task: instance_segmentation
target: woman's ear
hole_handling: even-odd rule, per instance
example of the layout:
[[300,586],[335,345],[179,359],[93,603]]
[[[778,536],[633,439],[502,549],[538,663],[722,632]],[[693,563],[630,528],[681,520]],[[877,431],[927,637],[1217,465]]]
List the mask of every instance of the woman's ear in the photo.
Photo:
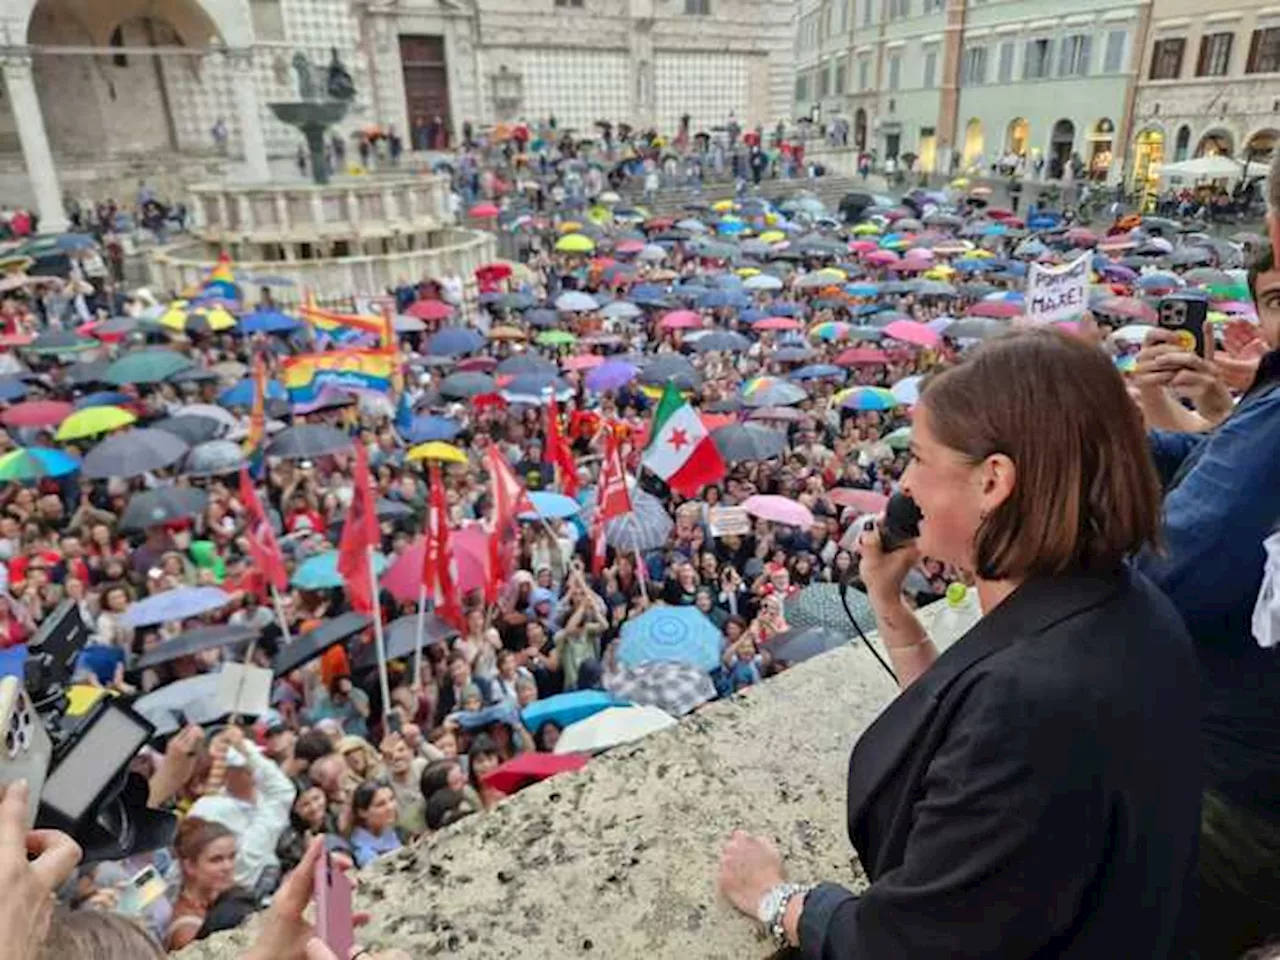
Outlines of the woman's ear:
[[983,462],[980,494],[983,517],[992,513],[1011,496],[1016,482],[1016,466],[1006,454],[998,453],[990,456]]

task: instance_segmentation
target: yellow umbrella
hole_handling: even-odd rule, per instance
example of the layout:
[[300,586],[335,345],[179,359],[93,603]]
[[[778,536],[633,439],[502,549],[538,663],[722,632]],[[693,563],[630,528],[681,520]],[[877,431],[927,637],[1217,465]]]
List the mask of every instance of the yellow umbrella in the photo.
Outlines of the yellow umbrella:
[[976,249],[966,253],[965,256],[970,258],[985,259],[990,259],[995,258],[995,254],[989,250],[981,249]]
[[581,230],[583,226],[581,222],[573,221],[565,221],[560,224],[558,228],[559,232],[563,234],[568,234],[577,232]]
[[161,326],[178,331],[186,331],[198,326],[202,320],[209,331],[221,331],[236,327],[236,319],[221,306],[205,307],[192,307],[185,301],[174,301],[158,321]]
[[754,267],[744,267],[736,269],[736,273],[743,278],[747,278],[758,275],[762,272],[759,269]]
[[961,189],[968,187],[970,183],[970,179],[963,177],[954,179],[951,183],[950,186],[954,188]]
[[724,212],[734,210],[736,205],[735,201],[731,199],[727,199],[716,202],[712,205],[712,209],[717,212]]
[[764,222],[768,225],[772,226],[778,223],[780,218],[777,214],[770,212],[766,212],[764,216]]
[[837,284],[847,280],[847,274],[842,270],[833,267],[829,267],[821,270],[812,275],[815,279],[820,277],[824,281]]
[[522,340],[526,339],[526,334],[516,327],[504,325],[492,327],[488,334],[489,339],[494,340]]
[[116,430],[136,422],[137,418],[134,414],[118,406],[97,406],[85,408],[75,412],[62,421],[55,436],[57,440],[68,441],[80,439]]
[[786,240],[786,235],[783,231],[773,230],[771,231],[766,231],[760,234],[758,239],[763,242],[770,243],[776,243]]
[[881,233],[880,227],[872,223],[859,223],[852,228],[851,232],[855,235],[872,235]]
[[577,233],[564,236],[556,243],[556,250],[563,252],[578,253],[589,253],[595,250],[595,243],[590,237]]
[[956,269],[946,264],[939,264],[926,271],[923,275],[924,278],[932,280],[946,280],[956,274]]
[[442,441],[431,441],[411,448],[405,458],[411,461],[431,459],[443,462],[466,464],[468,461],[466,455],[457,447]]
[[113,691],[89,684],[76,684],[67,689],[67,715],[73,717],[84,716],[104,696],[108,695],[113,697],[118,695]]
[[610,223],[613,219],[612,211],[603,206],[598,205],[592,207],[588,212],[587,216],[595,223],[602,225]]

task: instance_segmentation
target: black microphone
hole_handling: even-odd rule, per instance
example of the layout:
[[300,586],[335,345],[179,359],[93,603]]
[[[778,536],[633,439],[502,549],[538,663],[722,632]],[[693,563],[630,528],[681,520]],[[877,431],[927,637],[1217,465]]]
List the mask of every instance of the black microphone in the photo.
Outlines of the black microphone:
[[882,550],[886,553],[900,549],[919,537],[922,514],[917,504],[909,495],[899,492],[892,495],[886,505],[884,516],[879,528]]

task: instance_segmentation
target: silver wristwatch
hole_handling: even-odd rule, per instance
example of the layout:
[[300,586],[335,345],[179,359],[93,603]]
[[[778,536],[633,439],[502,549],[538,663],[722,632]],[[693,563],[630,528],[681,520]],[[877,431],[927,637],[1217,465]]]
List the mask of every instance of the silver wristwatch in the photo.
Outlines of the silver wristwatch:
[[761,899],[757,913],[757,919],[761,922],[780,948],[787,945],[784,919],[791,900],[798,896],[803,896],[813,889],[815,885],[809,885],[790,883],[781,883],[770,889]]

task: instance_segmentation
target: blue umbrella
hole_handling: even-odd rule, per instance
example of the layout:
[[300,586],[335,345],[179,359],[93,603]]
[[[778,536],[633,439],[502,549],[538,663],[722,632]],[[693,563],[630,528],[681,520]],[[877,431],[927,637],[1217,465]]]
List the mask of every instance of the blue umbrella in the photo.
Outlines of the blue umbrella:
[[422,415],[415,417],[407,433],[406,438],[410,443],[417,444],[432,441],[449,441],[455,438],[461,430],[460,424],[449,418],[437,415]]
[[[251,407],[254,401],[255,384],[253,378],[246,378],[233,386],[223,391],[219,396],[219,404],[225,407]],[[288,400],[288,395],[282,383],[275,380],[268,380],[266,384],[266,398],[276,400]]]
[[243,335],[262,333],[274,334],[279,333],[290,333],[302,327],[300,322],[282,312],[273,310],[258,310],[243,317],[236,328],[237,332]]
[[88,394],[74,401],[73,405],[78,409],[83,409],[96,406],[125,405],[134,403],[137,398],[119,392],[107,391],[100,391]]
[[126,626],[141,627],[155,624],[185,620],[225,606],[232,597],[218,587],[181,587],[153,595],[129,606],[121,618]]
[[556,311],[545,308],[534,308],[524,314],[524,319],[527,324],[537,329],[551,329],[559,326],[559,316]]
[[591,716],[607,708],[628,703],[605,691],[597,690],[582,690],[556,695],[530,703],[522,712],[522,719],[527,730],[536,732],[544,723],[553,722],[562,728]]
[[0,401],[10,401],[19,400],[23,398],[27,395],[28,389],[25,383],[21,380],[10,377],[0,378]]
[[[345,578],[337,569],[339,554],[335,549],[312,557],[302,563],[295,571],[290,581],[293,586],[306,590],[316,590],[336,588],[344,586]],[[374,553],[374,569],[376,575],[382,575],[388,564],[386,558],[381,553]]]
[[650,609],[639,617],[623,624],[617,659],[625,666],[634,667],[648,662],[665,661],[689,663],[711,672],[720,664],[722,634],[704,614],[694,607],[674,607],[662,606]]
[[770,315],[775,316],[794,317],[801,316],[806,312],[802,305],[795,303],[773,303],[770,308]]
[[427,352],[432,355],[441,356],[455,356],[475,351],[486,342],[484,336],[472,329],[459,327],[446,327],[431,336],[427,346]]
[[578,514],[581,508],[579,503],[573,498],[563,494],[550,491],[533,491],[529,493],[529,498],[535,508],[535,512],[525,512],[520,515],[520,519],[562,519]]
[[845,292],[851,296],[864,297],[877,295],[879,291],[879,285],[875,283],[866,282],[848,284],[844,288]]
[[45,477],[61,477],[79,470],[80,464],[76,458],[61,450],[41,447],[30,447],[24,449],[20,448],[0,457],[0,480],[8,481],[17,480],[33,480]]
[[547,391],[554,391],[558,397],[566,393],[572,396],[572,388],[561,378],[549,373],[528,373],[515,376],[504,386],[501,392],[503,396],[509,400],[513,398],[530,399],[534,402],[540,402],[545,396]]
[[791,379],[800,380],[831,378],[843,379],[846,373],[843,368],[829,364],[813,364],[797,370],[791,374]]

